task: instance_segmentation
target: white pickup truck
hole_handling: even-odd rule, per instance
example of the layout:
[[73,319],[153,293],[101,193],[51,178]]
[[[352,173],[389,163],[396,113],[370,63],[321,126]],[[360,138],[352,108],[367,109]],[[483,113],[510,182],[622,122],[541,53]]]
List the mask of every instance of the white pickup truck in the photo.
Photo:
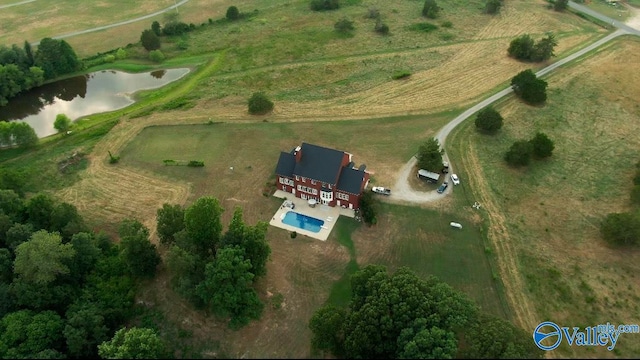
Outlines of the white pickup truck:
[[372,187],[372,191],[376,193],[385,195],[389,195],[391,194],[391,190],[387,188],[381,187]]

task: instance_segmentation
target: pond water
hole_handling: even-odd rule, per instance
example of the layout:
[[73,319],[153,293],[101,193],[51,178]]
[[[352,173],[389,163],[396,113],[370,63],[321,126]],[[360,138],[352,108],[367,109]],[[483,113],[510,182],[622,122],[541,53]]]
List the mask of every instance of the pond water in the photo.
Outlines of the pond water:
[[123,108],[135,102],[131,95],[136,91],[157,88],[176,80],[187,74],[189,69],[171,69],[142,73],[129,73],[111,70],[105,70],[58,81],[35,88],[10,100],[8,105],[0,108],[0,120],[20,120],[26,122],[32,126],[39,137],[43,137],[57,133],[53,126],[57,114],[64,114],[73,120],[89,115]]

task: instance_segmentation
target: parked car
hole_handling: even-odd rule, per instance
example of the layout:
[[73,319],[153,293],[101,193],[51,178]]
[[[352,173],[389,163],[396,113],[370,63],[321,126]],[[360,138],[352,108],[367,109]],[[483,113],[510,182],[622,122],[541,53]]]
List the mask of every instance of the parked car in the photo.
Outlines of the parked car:
[[372,187],[372,191],[376,193],[385,195],[389,195],[391,194],[391,190],[387,188],[383,187]]
[[457,175],[455,174],[451,174],[451,181],[452,181],[454,185],[459,185],[460,183],[460,181]]
[[446,182],[443,182],[437,190],[438,193],[442,193],[446,190],[448,186],[448,182],[444,181]]
[[445,174],[449,172],[449,163],[445,161],[443,162],[443,166],[442,173],[444,173]]

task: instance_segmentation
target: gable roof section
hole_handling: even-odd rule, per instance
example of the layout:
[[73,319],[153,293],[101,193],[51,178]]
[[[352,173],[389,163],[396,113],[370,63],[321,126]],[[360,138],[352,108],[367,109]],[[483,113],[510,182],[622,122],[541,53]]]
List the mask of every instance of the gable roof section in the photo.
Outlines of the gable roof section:
[[306,143],[302,143],[301,150],[301,159],[296,163],[292,174],[331,184],[335,184],[340,173],[344,152]]
[[293,171],[296,164],[295,161],[295,156],[291,153],[281,152],[279,160],[277,164],[276,171],[274,172],[278,175],[289,177],[293,177]]
[[346,192],[357,195],[361,193],[362,184],[365,178],[365,171],[351,168],[344,167],[342,170],[339,181],[337,185],[337,189],[341,191]]

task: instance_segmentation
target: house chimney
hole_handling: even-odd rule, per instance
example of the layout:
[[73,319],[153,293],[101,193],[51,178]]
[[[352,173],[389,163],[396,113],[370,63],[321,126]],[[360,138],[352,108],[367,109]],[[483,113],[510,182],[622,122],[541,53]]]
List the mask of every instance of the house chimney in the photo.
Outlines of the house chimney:
[[296,162],[299,162],[301,159],[302,154],[300,146],[297,146],[294,151],[295,159]]

